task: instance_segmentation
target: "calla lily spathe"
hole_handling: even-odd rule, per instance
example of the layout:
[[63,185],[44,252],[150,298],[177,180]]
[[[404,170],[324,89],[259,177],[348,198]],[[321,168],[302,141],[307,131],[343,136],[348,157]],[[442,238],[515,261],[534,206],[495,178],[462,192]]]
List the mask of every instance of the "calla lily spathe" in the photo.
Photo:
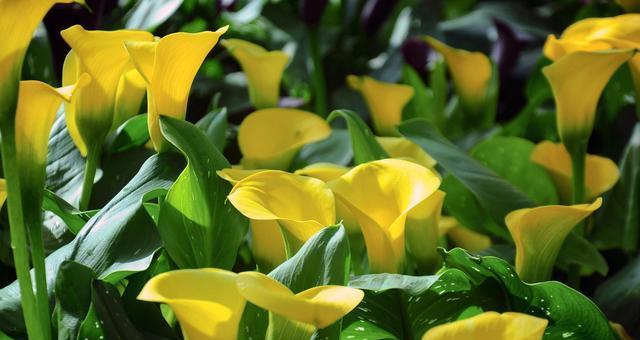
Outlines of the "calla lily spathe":
[[63,85],[68,85],[76,82],[81,74],[88,73],[91,77],[91,83],[78,92],[72,102],[66,105],[66,116],[68,129],[76,145],[82,154],[86,156],[90,148],[100,148],[106,136],[114,127],[116,107],[116,97],[122,76],[132,68],[124,43],[129,40],[150,41],[154,38],[150,33],[142,31],[125,30],[111,31],[87,31],[79,25],[75,25],[61,32],[62,37],[71,46],[72,52],[66,57],[63,73]]
[[[536,146],[531,155],[531,159],[536,163],[542,166],[549,172],[558,192],[562,202],[567,203],[571,202],[572,188],[572,165],[570,156],[563,144],[559,143],[553,143],[549,141],[543,141]],[[617,165],[611,160],[607,158],[595,155],[588,154],[586,157],[585,168],[585,201],[591,201],[611,189],[619,179],[619,171]]]
[[534,208],[526,208],[513,211],[505,217],[505,222],[513,238],[516,248],[516,270],[523,281],[533,283],[549,279],[558,254],[565,239],[575,226],[589,216],[602,205],[602,199],[598,198],[593,203],[567,206],[557,205],[542,206]]
[[404,137],[376,137],[377,141],[388,154],[393,158],[401,158],[412,161],[428,168],[433,168],[438,162],[429,155],[418,145]]
[[460,224],[455,217],[443,216],[440,218],[439,229],[439,234],[441,237],[446,236],[447,238],[453,246],[463,248],[472,253],[479,253],[492,245],[491,238],[483,234],[474,231]]
[[238,211],[251,220],[252,240],[252,250],[261,271],[267,272],[288,258],[294,255],[306,241],[322,228],[336,224],[334,195],[324,182],[314,178],[305,177],[274,170],[267,170],[247,177],[235,184],[230,193],[228,199]]
[[150,279],[141,291],[137,298],[144,301],[164,303],[170,306],[179,321],[185,339],[192,340],[237,339],[238,327],[246,301],[240,293],[236,284],[237,274],[225,270],[209,268],[203,269],[176,270],[160,274]]
[[548,324],[548,320],[526,314],[513,312],[506,312],[501,314],[496,312],[485,312],[470,318],[456,321],[437,326],[427,331],[422,338],[424,340],[446,340],[450,339],[463,340],[539,340],[543,338],[544,332]]
[[405,253],[405,225],[410,212],[433,194],[438,189],[440,182],[438,176],[429,169],[408,161],[396,159],[385,159],[362,164],[354,168],[338,179],[332,181],[330,185],[336,196],[344,205],[348,207],[358,222],[365,240],[371,271],[375,273],[397,273],[401,271],[404,263]]
[[440,257],[437,252],[437,248],[439,236],[439,226],[442,209],[445,197],[444,191],[437,190],[426,199],[419,204],[410,211],[407,217],[405,228],[405,234],[406,248],[409,254],[422,272],[430,272],[437,268]]
[[238,168],[227,168],[217,171],[218,176],[233,185],[237,184],[240,181],[252,175],[267,170],[265,169],[253,169],[249,170]]
[[255,108],[259,109],[277,107],[280,95],[280,84],[284,70],[289,59],[288,55],[281,51],[268,51],[262,47],[253,43],[239,39],[227,39],[221,42],[223,45],[239,63],[247,79],[250,99]]
[[382,82],[368,76],[361,76],[349,75],[347,78],[348,85],[353,89],[361,93],[369,109],[375,130],[378,135],[389,136],[397,135],[396,127],[402,120],[402,112],[404,108],[414,95],[414,90],[411,86],[400,84]]
[[243,169],[254,169],[261,168],[268,169],[287,170],[300,148],[306,144],[327,138],[331,133],[331,128],[322,118],[310,112],[295,109],[271,108],[256,111],[247,116],[240,125],[238,133],[238,144],[243,157],[241,162]]
[[227,31],[228,25],[213,32],[186,33],[182,32],[170,34],[153,42],[128,41],[125,46],[135,67],[147,83],[148,115],[148,123],[150,136],[156,151],[161,152],[170,148],[170,144],[165,140],[160,131],[159,120],[160,115],[169,116],[180,119],[185,119],[188,98],[192,83],[201,65],[208,54],[218,42],[221,35]]

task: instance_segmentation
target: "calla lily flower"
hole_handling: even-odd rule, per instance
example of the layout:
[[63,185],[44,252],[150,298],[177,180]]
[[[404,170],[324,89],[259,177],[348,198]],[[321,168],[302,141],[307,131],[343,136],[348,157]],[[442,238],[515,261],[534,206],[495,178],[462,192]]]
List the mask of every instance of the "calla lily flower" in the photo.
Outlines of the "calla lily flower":
[[406,222],[405,229],[405,238],[407,251],[414,260],[420,269],[427,272],[434,270],[438,265],[440,257],[437,252],[440,218],[445,196],[443,191],[437,190],[426,199],[420,203],[409,212]]
[[5,179],[0,179],[0,207],[1,209],[6,200],[7,196],[7,190],[6,183]]
[[316,163],[307,166],[301,169],[296,170],[294,174],[305,176],[307,176],[319,179],[325,182],[329,182],[340,177],[349,171],[349,168],[343,166],[330,163]]
[[238,211],[251,220],[252,240],[252,249],[257,262],[263,271],[268,268],[273,268],[288,258],[294,255],[304,243],[322,228],[335,224],[335,202],[333,194],[326,184],[318,179],[300,176],[276,170],[269,170],[254,174],[238,182],[232,189],[228,197],[230,201]]
[[437,163],[437,161],[430,156],[419,146],[413,142],[403,137],[377,137],[376,139],[385,151],[393,158],[400,158],[412,161],[428,168],[434,168]]
[[227,181],[231,184],[234,185],[240,181],[252,175],[267,170],[263,169],[255,169],[249,170],[237,168],[228,168],[217,171],[218,176]]
[[539,340],[543,338],[545,330],[548,324],[548,320],[526,314],[513,312],[500,313],[494,312],[485,312],[470,318],[456,321],[437,326],[428,330],[422,337],[423,340],[443,340],[447,339],[466,340],[478,340],[482,339],[505,340]]
[[246,41],[238,39],[226,39],[221,43],[239,63],[248,81],[249,93],[250,99],[255,108],[259,109],[277,107],[280,95],[280,84],[284,70],[289,59],[288,55],[281,51],[268,51],[259,45]]
[[288,169],[293,159],[301,147],[307,144],[327,138],[331,133],[331,128],[322,118],[310,112],[293,109],[274,108],[258,110],[252,113],[244,119],[239,128],[238,135],[238,144],[243,156],[241,163],[244,169],[254,169],[258,168],[284,170]]
[[565,239],[575,226],[590,215],[601,206],[603,199],[599,198],[591,204],[584,204],[567,206],[557,205],[545,206],[515,210],[506,216],[505,222],[514,240],[516,248],[516,271],[524,282],[537,282],[547,280],[550,276],[558,254]]
[[331,285],[314,287],[296,294],[276,280],[257,272],[243,272],[238,275],[237,282],[238,290],[249,302],[285,318],[307,324],[319,329],[328,327],[350,312],[360,303],[364,296],[363,291],[355,288]]
[[396,127],[402,120],[402,110],[412,98],[414,94],[414,90],[411,86],[399,84],[380,82],[369,76],[361,76],[349,75],[346,80],[349,86],[353,89],[360,92],[368,106],[376,133],[380,135],[387,136],[397,135]]
[[72,103],[66,105],[67,126],[76,146],[85,157],[90,152],[89,147],[100,148],[106,136],[114,127],[116,107],[116,97],[122,76],[132,68],[124,43],[128,40],[150,41],[154,38],[149,32],[128,30],[108,31],[87,31],[79,25],[75,25],[61,32],[62,37],[71,46],[72,52],[66,57],[63,73],[63,85],[67,86],[76,82],[81,74],[88,73],[92,80],[90,84],[77,93]]
[[164,303],[170,306],[180,323],[184,337],[189,340],[236,339],[238,331],[238,327],[246,302],[240,294],[236,284],[237,274],[220,269],[204,268],[205,269],[177,270],[159,274],[148,281],[137,298],[144,301]]
[[[35,30],[45,15],[55,3],[71,3],[73,0],[41,0],[37,1],[25,0],[0,0],[0,11],[2,15],[0,19],[0,30],[3,34],[3,46],[0,50],[0,89],[0,123],[4,124],[12,121],[17,99],[23,60]],[[75,1],[81,3],[84,1]]]
[[427,36],[425,40],[434,49],[441,54],[446,63],[457,92],[465,109],[470,112],[474,112],[485,106],[486,97],[489,90],[492,73],[492,66],[488,57],[484,54],[480,52],[472,52],[451,47],[431,37]]
[[[570,202],[572,193],[572,168],[571,157],[563,144],[559,143],[553,143],[549,141],[543,141],[536,146],[531,155],[531,159],[536,163],[542,166],[548,171],[552,178],[560,196],[562,202]],[[585,197],[586,201],[591,201],[611,189],[619,179],[619,171],[617,165],[611,160],[607,158],[595,155],[586,155],[585,172]]]
[[112,132],[120,126],[126,121],[138,113],[140,109],[146,90],[146,83],[138,71],[133,68],[122,75],[119,82],[116,96],[116,100],[114,114],[114,120],[112,126]]
[[578,51],[567,55],[550,65],[542,69],[551,86],[556,104],[557,127],[561,138],[564,144],[582,143],[586,142],[591,134],[596,111],[596,105],[605,86],[616,70],[634,54],[633,50],[589,51]]
[[331,187],[339,200],[348,207],[359,223],[366,244],[369,261],[373,273],[399,273],[404,265],[405,243],[405,226],[408,216],[413,209],[418,206],[436,191],[440,184],[440,179],[431,170],[411,162],[397,159],[385,159],[362,164],[354,168],[347,173],[331,183]]
[[160,153],[171,147],[161,134],[159,123],[159,116],[163,115],[181,119],[185,119],[188,98],[192,83],[201,65],[208,54],[217,43],[221,35],[227,31],[228,25],[214,32],[210,31],[195,33],[173,33],[153,42],[127,41],[126,48],[136,68],[147,83],[148,119],[149,133],[155,149]]
[[440,218],[439,229],[439,236],[446,236],[451,243],[455,246],[463,248],[472,253],[478,253],[490,247],[492,243],[490,237],[474,231],[460,224],[454,217],[447,216],[443,216]]

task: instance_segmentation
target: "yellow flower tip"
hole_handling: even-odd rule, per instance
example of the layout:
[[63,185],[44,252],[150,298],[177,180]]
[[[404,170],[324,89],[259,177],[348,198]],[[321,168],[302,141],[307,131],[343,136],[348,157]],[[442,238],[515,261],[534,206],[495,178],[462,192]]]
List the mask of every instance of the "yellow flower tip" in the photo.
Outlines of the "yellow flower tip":
[[331,133],[331,128],[322,118],[310,112],[294,109],[273,108],[259,110],[252,113],[244,119],[239,128],[238,135],[238,144],[243,156],[242,164],[245,169],[265,168],[270,169],[287,170],[300,148],[306,144],[318,141],[327,138]]
[[454,48],[445,44],[430,36],[423,37],[429,45],[442,55],[446,63],[457,92],[461,99],[463,104],[469,109],[473,109],[478,106],[483,106],[489,86],[490,81],[492,74],[492,65],[490,59],[484,54],[480,52],[472,52]]
[[221,178],[229,182],[230,184],[235,185],[240,181],[250,176],[259,172],[266,171],[266,169],[253,169],[249,170],[238,168],[226,168],[221,170],[216,171],[217,175]]
[[0,178],[0,207],[1,209],[6,200],[7,196],[7,190],[6,183],[5,179]]
[[325,182],[329,182],[338,178],[349,171],[349,168],[342,166],[330,163],[321,163],[323,162],[309,165],[301,169],[296,170],[294,173],[298,175],[311,177],[316,178]]
[[397,135],[396,129],[396,125],[400,123],[402,119],[402,110],[414,95],[414,91],[412,87],[407,85],[381,82],[369,76],[362,76],[348,75],[346,79],[348,85],[353,89],[361,93],[369,109],[376,132],[381,135]]
[[446,236],[454,246],[461,247],[473,253],[478,253],[490,247],[492,243],[491,238],[483,234],[474,231],[460,224],[458,220],[453,217],[447,216],[442,216],[439,225],[439,236]]
[[202,269],[176,270],[160,274],[150,279],[142,289],[137,298],[143,301],[165,303],[171,307],[180,323],[185,338],[192,339],[227,339],[236,337],[240,320],[246,301],[239,293],[236,283],[237,274],[225,270],[209,268]]
[[548,320],[525,314],[513,312],[499,313],[490,311],[482,313],[473,317],[444,324],[429,329],[422,337],[423,340],[443,340],[447,339],[468,340],[482,339],[511,340],[537,340],[542,339],[545,330],[548,324]]
[[364,296],[362,291],[354,288],[339,286],[320,286],[309,289],[297,294],[293,292],[279,282],[263,274],[256,272],[244,272],[239,274],[236,281],[240,292],[249,302],[289,319],[312,325],[319,329],[327,327],[336,322],[358,305]]
[[421,147],[409,140],[403,137],[377,137],[376,139],[385,151],[393,158],[405,158],[428,168],[434,168],[437,163],[437,161],[424,151]]
[[621,340],[632,340],[634,339],[630,336],[622,325],[614,322],[609,321],[609,323],[611,327]]
[[[634,50],[627,49],[619,50],[595,51],[577,51],[564,56],[552,64],[543,68],[543,73],[549,82],[556,102],[556,114],[558,130],[563,142],[583,142],[588,139],[592,131],[597,103],[604,88],[614,73],[621,65],[632,57]],[[593,70],[590,72],[581,72],[576,70]]]
[[398,272],[404,260],[405,242],[405,222],[410,211],[424,201],[436,191],[440,184],[440,180],[434,172],[424,167],[408,161],[396,159],[385,159],[359,165],[331,183],[331,187],[339,201],[346,206],[358,221],[365,240],[370,264],[373,272]]
[[[570,202],[572,194],[572,170],[571,157],[562,143],[555,143],[548,141],[543,141],[536,146],[531,155],[532,160],[546,169],[553,180],[562,202]],[[588,201],[592,200],[610,190],[617,182],[619,178],[619,170],[615,162],[607,158],[595,155],[587,154],[585,165],[585,199]]]
[[516,248],[516,270],[523,280],[527,282],[536,282],[548,279],[560,249],[566,237],[576,225],[589,216],[602,205],[602,198],[597,198],[593,203],[567,206],[553,205],[515,210],[505,217],[505,222],[514,240]]

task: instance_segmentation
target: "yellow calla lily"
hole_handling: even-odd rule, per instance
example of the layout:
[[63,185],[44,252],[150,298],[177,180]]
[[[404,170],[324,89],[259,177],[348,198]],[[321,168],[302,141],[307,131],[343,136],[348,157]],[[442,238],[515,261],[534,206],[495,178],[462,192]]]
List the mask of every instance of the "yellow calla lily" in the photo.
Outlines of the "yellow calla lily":
[[307,176],[319,179],[325,182],[328,182],[338,178],[348,172],[349,168],[347,167],[330,163],[316,163],[307,166],[301,169],[296,170],[294,173],[298,175]]
[[335,224],[335,203],[333,194],[326,184],[318,179],[300,176],[276,170],[269,170],[254,174],[238,182],[232,189],[228,197],[230,201],[238,211],[251,220],[252,240],[252,249],[257,262],[262,270],[275,267],[287,258],[293,256],[306,241],[322,228]]
[[439,225],[439,236],[446,236],[454,246],[461,247],[472,253],[478,253],[490,247],[492,243],[490,237],[474,231],[460,224],[454,217],[446,216],[442,216]]
[[239,39],[226,39],[221,43],[239,63],[247,79],[250,99],[255,108],[259,109],[277,107],[280,95],[280,84],[284,70],[289,59],[288,55],[282,51],[268,51],[262,47],[253,43]]
[[[532,160],[546,169],[549,173],[558,191],[562,202],[567,203],[571,201],[572,189],[572,168],[571,157],[563,144],[559,143],[553,143],[549,141],[543,141],[536,146],[531,155]],[[585,197],[586,201],[591,201],[611,189],[619,179],[619,171],[617,165],[611,160],[607,158],[595,155],[588,154],[586,157],[585,168]]]
[[484,103],[488,92],[492,75],[492,65],[489,58],[484,54],[480,52],[472,52],[454,48],[443,43],[432,37],[428,36],[424,38],[429,45],[443,56],[457,92],[465,109],[471,112],[476,111],[479,107],[484,107]]
[[114,118],[112,126],[112,131],[114,131],[127,120],[135,115],[139,112],[146,90],[146,85],[144,80],[138,71],[132,68],[121,76],[117,89],[114,113]]
[[411,210],[407,217],[405,228],[405,238],[407,251],[422,271],[429,272],[435,269],[439,262],[440,258],[437,252],[438,238],[440,218],[445,196],[445,191],[437,190]]
[[539,340],[543,338],[545,330],[548,324],[548,320],[521,313],[511,312],[501,313],[492,312],[485,312],[470,318],[456,321],[437,326],[427,331],[422,338],[424,340],[446,340],[450,339],[463,340]]
[[252,175],[267,170],[263,169],[253,169],[249,170],[237,168],[226,168],[221,170],[217,171],[218,176],[227,181],[231,184],[234,185],[240,181]]
[[2,15],[0,19],[0,30],[3,34],[3,46],[0,50],[0,92],[0,123],[4,124],[12,121],[13,116],[16,105],[23,61],[34,32],[50,8],[57,3],[70,3],[74,0],[40,0],[36,1],[26,0],[0,0],[0,11]]
[[625,50],[591,51],[579,51],[568,54],[552,64],[542,69],[551,86],[556,104],[556,114],[558,131],[563,143],[585,143],[591,134],[596,111],[596,105],[605,86],[616,70],[633,55],[634,51],[627,49]]
[[576,225],[589,216],[602,205],[602,199],[598,198],[591,204],[584,204],[567,206],[555,205],[521,209],[513,211],[505,217],[505,222],[514,240],[516,248],[516,271],[524,282],[537,282],[547,280],[550,276],[559,251],[566,237]]
[[371,270],[375,273],[396,273],[401,271],[404,262],[405,244],[405,223],[410,212],[435,192],[440,184],[440,179],[429,169],[408,161],[396,159],[385,159],[362,164],[354,168],[338,179],[331,182],[331,187],[339,200],[348,207],[357,220],[365,240]]
[[244,169],[264,168],[268,169],[287,170],[299,149],[306,144],[327,138],[331,133],[331,128],[322,118],[310,112],[295,109],[271,108],[256,111],[247,116],[240,125],[238,133],[238,144],[243,157],[241,163]]
[[1,209],[6,200],[7,196],[7,190],[6,183],[5,179],[0,179],[0,207]]
[[375,137],[384,150],[393,158],[401,158],[409,160],[428,168],[433,168],[438,162],[428,154],[419,146],[413,142],[403,137]]
[[201,65],[208,54],[217,43],[221,35],[227,31],[228,25],[214,32],[210,31],[195,33],[173,33],[153,42],[142,42],[130,41],[126,43],[126,48],[136,68],[147,83],[148,117],[149,133],[155,149],[160,153],[171,147],[161,134],[159,123],[159,116],[164,115],[181,119],[185,119],[188,98],[192,83]]
[[116,97],[121,78],[126,72],[132,68],[124,43],[128,40],[151,41],[153,37],[150,33],[142,31],[125,30],[111,31],[87,31],[78,24],[60,32],[62,36],[71,47],[73,51],[66,57],[63,73],[63,85],[68,85],[76,82],[81,74],[88,73],[92,80],[90,84],[77,93],[72,103],[65,105],[67,121],[67,125],[74,142],[82,154],[86,156],[90,152],[89,147],[96,149],[100,148],[106,136],[112,129],[114,124],[116,107]]
[[333,324],[352,310],[360,303],[364,296],[363,291],[355,288],[331,285],[314,287],[296,294],[276,280],[257,272],[245,272],[238,274],[237,285],[240,292],[247,300],[256,305],[286,318],[307,324],[319,329],[325,328]]
[[170,306],[179,321],[184,337],[189,340],[236,339],[238,331],[238,327],[246,302],[238,290],[236,283],[238,275],[225,270],[209,268],[202,269],[176,270],[160,274],[150,279],[143,288],[137,298],[144,301],[164,303]]
[[346,80],[349,86],[353,89],[360,92],[368,106],[376,133],[380,135],[389,136],[397,135],[396,127],[402,120],[402,110],[414,95],[414,90],[411,86],[399,84],[380,82],[369,76],[361,76],[349,75]]

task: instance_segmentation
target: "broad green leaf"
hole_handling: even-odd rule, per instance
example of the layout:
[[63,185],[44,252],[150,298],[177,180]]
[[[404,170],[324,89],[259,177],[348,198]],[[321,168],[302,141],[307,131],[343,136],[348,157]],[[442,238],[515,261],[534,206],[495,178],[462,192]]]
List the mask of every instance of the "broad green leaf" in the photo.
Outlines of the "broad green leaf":
[[114,153],[121,152],[145,144],[149,139],[149,135],[147,123],[147,114],[139,114],[141,115],[136,115],[130,118],[117,128],[114,139],[111,145],[110,151]]
[[95,276],[91,269],[76,262],[70,261],[66,261],[61,264],[55,283],[54,291],[56,299],[56,306],[54,311],[54,315],[57,325],[57,338],[60,340],[76,340],[82,321],[86,318],[91,302],[91,284]]
[[[169,154],[152,156],[140,169],[138,173],[120,193],[88,221],[72,242],[59,249],[46,258],[48,287],[54,287],[55,279],[61,264],[68,260],[77,262],[93,270],[98,278],[112,282],[116,282],[125,277],[130,273],[144,270],[149,266],[154,254],[162,244],[154,223],[143,207],[143,201],[155,192],[167,190],[178,175],[182,163],[180,157]],[[19,289],[16,281],[0,290],[0,329],[9,334],[21,334],[25,331],[22,315]]]
[[45,189],[42,209],[51,212],[64,221],[69,231],[75,235],[81,230],[90,217],[86,213],[81,212],[63,199],[52,192]]
[[581,275],[586,276],[591,275],[594,271],[606,277],[609,268],[607,262],[594,245],[583,237],[578,235],[575,233],[570,233],[567,237],[561,249],[556,262],[556,266],[568,273],[570,264],[576,264],[580,265]]
[[195,124],[197,127],[201,129],[217,149],[222,153],[226,144],[227,132],[228,125],[227,118],[227,108],[222,107],[208,113]]
[[327,121],[331,122],[340,116],[346,120],[348,129],[351,136],[354,160],[355,164],[360,164],[375,160],[387,158],[390,157],[388,155],[376,140],[372,132],[358,115],[352,111],[344,110],[335,110],[328,116]]
[[161,208],[158,223],[158,228],[166,250],[179,268],[197,268],[212,267],[229,269],[234,265],[239,246],[246,233],[248,226],[247,220],[226,200],[232,186],[216,174],[217,170],[230,167],[229,163],[201,130],[191,123],[167,117],[161,117],[161,129],[165,138],[183,153],[188,162],[188,164],[169,191]]
[[131,324],[123,307],[118,289],[109,283],[98,280],[94,280],[92,284],[91,305],[92,310],[95,314],[95,318],[90,314],[90,320],[94,322],[94,327],[99,326],[104,334],[104,339],[123,339],[140,340],[144,339],[143,335]]
[[351,162],[353,155],[349,132],[344,129],[333,129],[331,135],[326,139],[303,146],[294,159],[291,168],[293,170],[299,169],[312,164],[323,162],[346,166]]
[[171,17],[178,9],[182,4],[184,0],[142,0],[136,2],[133,8],[129,11],[125,17],[125,28],[130,29],[136,29],[152,31],[161,24]]
[[403,120],[414,118],[423,118],[435,124],[434,95],[432,90],[425,85],[420,76],[411,66],[405,65],[402,70],[403,78],[402,76],[403,82],[411,86],[414,90],[414,96],[408,104],[403,115]]
[[51,84],[57,83],[53,58],[51,51],[51,45],[48,36],[47,31],[44,26],[40,26],[36,30],[33,36],[26,53],[23,64],[22,79],[39,80],[46,83]]

